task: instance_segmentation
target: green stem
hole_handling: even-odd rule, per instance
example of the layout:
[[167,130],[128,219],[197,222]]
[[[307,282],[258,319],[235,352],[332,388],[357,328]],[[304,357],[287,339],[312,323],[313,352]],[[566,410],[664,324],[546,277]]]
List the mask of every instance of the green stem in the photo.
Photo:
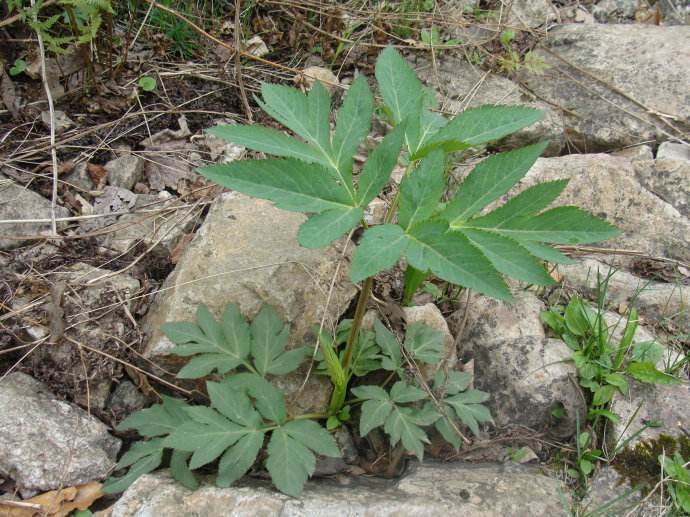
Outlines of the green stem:
[[359,296],[349,336],[346,345],[342,362],[342,366],[348,376],[349,374],[349,368],[354,350],[354,348],[366,310],[367,305],[371,295],[373,286],[373,277],[369,277],[365,279]]
[[329,415],[325,413],[305,413],[307,414],[303,414],[292,417],[290,420],[296,420],[313,419],[311,420],[327,419]]

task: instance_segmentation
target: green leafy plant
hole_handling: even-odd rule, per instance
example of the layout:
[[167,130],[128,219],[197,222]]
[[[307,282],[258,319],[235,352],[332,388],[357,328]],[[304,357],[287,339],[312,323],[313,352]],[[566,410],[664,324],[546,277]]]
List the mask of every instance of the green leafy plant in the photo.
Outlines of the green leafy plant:
[[[287,350],[288,328],[270,308],[264,308],[249,325],[234,305],[227,306],[219,324],[205,307],[198,308],[197,323],[166,323],[162,330],[176,346],[171,352],[191,359],[178,375],[181,379],[218,375],[223,380],[206,382],[211,406],[184,406],[177,430],[150,424],[160,417],[165,422],[171,401],[128,417],[119,427],[136,429],[149,440],[139,447],[147,454],[126,454],[119,466],[131,465],[129,473],[105,487],[113,492],[155,463],[160,463],[163,448],[178,454],[172,475],[191,485],[189,471],[219,460],[217,483],[228,485],[250,469],[264,441],[268,439],[266,467],[277,488],[296,496],[314,469],[314,454],[336,454],[333,439],[316,421],[324,421],[330,430],[358,416],[362,436],[380,426],[396,450],[405,450],[422,458],[430,426],[456,448],[466,439],[459,428],[466,425],[475,436],[492,417],[484,405],[489,395],[471,388],[471,377],[466,373],[438,368],[444,351],[441,333],[422,324],[408,324],[402,341],[379,321],[370,329],[361,329],[375,275],[402,260],[406,263],[404,297],[407,303],[430,276],[507,301],[512,297],[502,275],[545,286],[553,282],[541,262],[569,262],[567,257],[549,245],[593,242],[618,235],[615,227],[575,207],[548,208],[568,183],[556,180],[527,188],[498,207],[496,203],[520,181],[547,145],[540,143],[487,157],[469,173],[455,194],[447,197],[446,182],[449,154],[495,141],[542,118],[539,110],[518,106],[486,106],[465,111],[449,121],[434,110],[435,101],[397,51],[388,48],[378,57],[375,73],[383,105],[377,109],[391,128],[359,170],[352,159],[370,131],[376,103],[366,80],[359,75],[353,82],[335,116],[335,128],[331,131],[331,100],[328,91],[317,81],[308,94],[282,85],[262,84],[261,109],[297,136],[257,124],[214,127],[210,134],[278,158],[241,161],[201,168],[199,173],[220,185],[273,202],[280,209],[310,214],[298,231],[297,239],[303,247],[319,249],[359,228],[363,230],[352,261],[351,279],[363,283],[352,320],[341,322],[334,336],[319,334],[316,370],[328,376],[332,386],[331,400],[323,413],[289,416],[281,393],[268,380],[295,370],[308,354],[304,347]],[[365,208],[386,188],[392,197],[383,224],[369,227],[363,220]],[[399,187],[389,181],[399,163],[406,169]],[[372,384],[369,375],[380,370],[386,373],[384,381]]]
[[16,76],[22,73],[26,70],[27,65],[25,60],[23,59],[16,59],[14,62],[12,67],[10,68],[9,73],[12,76]]
[[41,34],[48,51],[59,54],[65,52],[70,45],[80,45],[90,43],[96,38],[103,23],[104,17],[110,17],[115,13],[110,0],[59,0],[57,3],[62,12],[46,15],[43,10],[48,8],[41,2],[36,2],[35,6],[29,6],[22,2],[5,0],[10,13],[17,11],[21,16],[21,20],[33,30]]
[[156,89],[157,84],[156,79],[150,76],[146,75],[139,78],[138,85],[141,90],[145,92],[150,92]]
[[609,404],[616,393],[626,396],[629,388],[629,377],[645,383],[672,384],[679,382],[677,378],[658,370],[655,365],[663,357],[663,348],[655,342],[651,341],[632,343],[638,324],[638,313],[633,307],[629,310],[621,338],[617,344],[613,341],[609,327],[604,318],[604,304],[608,280],[600,277],[598,303],[597,307],[593,308],[578,296],[573,297],[565,308],[557,306],[541,314],[542,319],[573,351],[572,359],[577,369],[580,385],[591,393],[591,407],[589,414],[590,420],[597,421],[601,416],[618,423],[618,417],[609,410]]
[[690,514],[690,470],[688,470],[688,464],[678,452],[675,452],[672,458],[661,454],[658,459],[660,466],[661,464],[663,474],[669,478],[666,489],[670,495],[673,502],[673,506],[678,515],[685,515]]

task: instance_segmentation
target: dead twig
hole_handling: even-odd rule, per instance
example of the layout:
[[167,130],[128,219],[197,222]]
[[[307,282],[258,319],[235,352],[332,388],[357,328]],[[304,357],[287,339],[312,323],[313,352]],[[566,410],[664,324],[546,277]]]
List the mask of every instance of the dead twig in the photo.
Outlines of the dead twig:
[[235,74],[246,116],[249,123],[253,123],[253,117],[251,108],[246,93],[242,74],[241,51],[242,41],[242,36],[240,20],[241,8],[241,0],[235,0],[234,38],[235,46],[235,53],[234,57],[235,61]]

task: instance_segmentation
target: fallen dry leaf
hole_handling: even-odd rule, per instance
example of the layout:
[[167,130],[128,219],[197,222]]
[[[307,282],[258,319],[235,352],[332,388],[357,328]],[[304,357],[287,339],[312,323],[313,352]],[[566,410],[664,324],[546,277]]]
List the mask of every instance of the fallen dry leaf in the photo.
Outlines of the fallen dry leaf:
[[101,190],[105,187],[107,179],[107,170],[101,165],[89,163],[87,165],[87,171],[92,181],[95,190]]
[[104,495],[101,491],[102,484],[94,481],[86,484],[47,492],[24,501],[13,502],[0,500],[0,514],[4,517],[66,517],[75,510],[86,510],[98,499]]

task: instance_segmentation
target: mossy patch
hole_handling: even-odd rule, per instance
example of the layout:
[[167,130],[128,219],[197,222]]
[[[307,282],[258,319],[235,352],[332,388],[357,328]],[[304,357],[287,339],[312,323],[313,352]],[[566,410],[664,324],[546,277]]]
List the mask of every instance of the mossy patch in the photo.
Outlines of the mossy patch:
[[618,473],[629,481],[630,485],[651,488],[660,480],[660,467],[658,457],[662,454],[672,456],[674,452],[678,452],[685,458],[690,457],[690,438],[685,436],[677,437],[666,435],[660,435],[657,439],[643,441],[634,447],[626,449],[618,455],[612,465]]

